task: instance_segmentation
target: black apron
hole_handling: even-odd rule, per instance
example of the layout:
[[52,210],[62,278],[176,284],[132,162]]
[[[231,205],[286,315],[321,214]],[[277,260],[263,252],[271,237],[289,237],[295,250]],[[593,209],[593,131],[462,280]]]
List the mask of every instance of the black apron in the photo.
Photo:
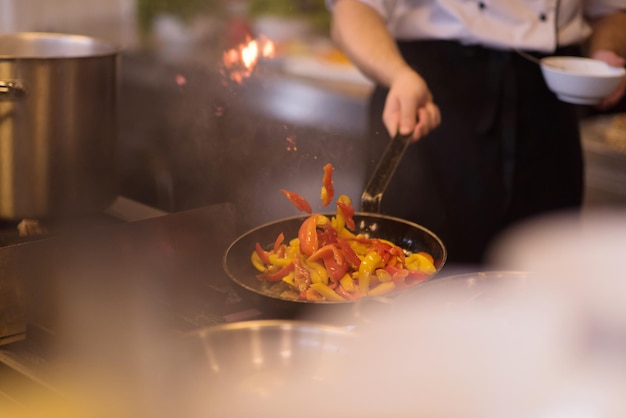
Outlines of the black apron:
[[[400,50],[409,64],[426,80],[442,115],[442,124],[426,137],[409,147],[382,200],[382,212],[416,222],[430,229],[439,236],[447,247],[451,264],[479,265],[485,261],[485,255],[494,238],[512,224],[541,214],[579,208],[582,202],[583,184],[583,162],[579,131],[577,107],[560,101],[547,89],[538,65],[511,51],[495,50],[477,46],[465,46],[449,41],[399,42]],[[370,163],[373,168],[389,138],[381,119],[387,89],[377,87],[372,96],[370,111]],[[578,55],[575,48],[556,52],[560,54]]]

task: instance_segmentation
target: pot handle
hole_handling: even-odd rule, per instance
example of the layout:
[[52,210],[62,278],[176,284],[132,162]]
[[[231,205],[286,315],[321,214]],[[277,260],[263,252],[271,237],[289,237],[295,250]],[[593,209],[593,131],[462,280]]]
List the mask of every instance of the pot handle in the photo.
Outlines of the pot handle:
[[11,100],[15,100],[20,98],[25,95],[25,91],[24,86],[20,82],[14,81],[4,81],[0,80],[0,101]]

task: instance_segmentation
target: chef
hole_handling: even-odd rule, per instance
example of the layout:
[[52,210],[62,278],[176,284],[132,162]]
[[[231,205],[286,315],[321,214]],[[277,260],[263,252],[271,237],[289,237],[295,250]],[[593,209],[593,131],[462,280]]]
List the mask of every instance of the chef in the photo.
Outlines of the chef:
[[[503,230],[523,220],[549,213],[580,210],[583,194],[583,160],[578,125],[579,107],[561,101],[546,87],[538,64],[532,59],[550,55],[585,55],[602,60],[613,66],[624,66],[626,53],[626,0],[327,0],[332,14],[332,38],[361,71],[377,83],[370,102],[370,143],[372,168],[389,138],[397,133],[410,134],[415,141],[408,149],[383,198],[382,211],[423,225],[439,235],[448,248],[450,264],[475,266],[485,264],[489,247]],[[608,108],[622,99],[625,87],[624,82],[617,90],[603,100],[599,107]]]

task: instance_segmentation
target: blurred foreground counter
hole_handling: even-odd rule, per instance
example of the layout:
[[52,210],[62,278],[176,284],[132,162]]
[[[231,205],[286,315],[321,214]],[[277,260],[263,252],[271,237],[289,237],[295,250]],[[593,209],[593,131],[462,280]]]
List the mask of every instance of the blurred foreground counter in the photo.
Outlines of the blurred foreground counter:
[[[100,363],[115,370],[137,365],[157,347],[180,333],[206,326],[235,321],[260,318],[262,314],[243,301],[235,291],[222,270],[221,261],[226,249],[236,236],[236,218],[233,206],[229,204],[219,204],[128,223],[112,224],[106,227],[64,231],[56,235],[16,245],[0,248],[0,256],[4,261],[0,285],[19,282],[19,299],[13,296],[10,306],[19,307],[22,314],[20,325],[26,330],[23,339],[0,345],[0,412],[4,399],[17,400],[21,389],[49,390],[54,388],[74,367]],[[4,294],[3,304],[12,295]],[[10,260],[2,255],[11,254]]]

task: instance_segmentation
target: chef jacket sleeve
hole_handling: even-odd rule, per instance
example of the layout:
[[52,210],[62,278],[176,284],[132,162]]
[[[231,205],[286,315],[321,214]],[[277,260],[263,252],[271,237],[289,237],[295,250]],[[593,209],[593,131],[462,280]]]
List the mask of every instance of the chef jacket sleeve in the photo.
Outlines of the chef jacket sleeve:
[[[358,0],[363,3],[368,5],[373,8],[376,12],[380,14],[382,18],[386,21],[388,20],[395,3],[396,3],[396,0]],[[325,0],[326,6],[330,11],[334,5],[338,0]]]

